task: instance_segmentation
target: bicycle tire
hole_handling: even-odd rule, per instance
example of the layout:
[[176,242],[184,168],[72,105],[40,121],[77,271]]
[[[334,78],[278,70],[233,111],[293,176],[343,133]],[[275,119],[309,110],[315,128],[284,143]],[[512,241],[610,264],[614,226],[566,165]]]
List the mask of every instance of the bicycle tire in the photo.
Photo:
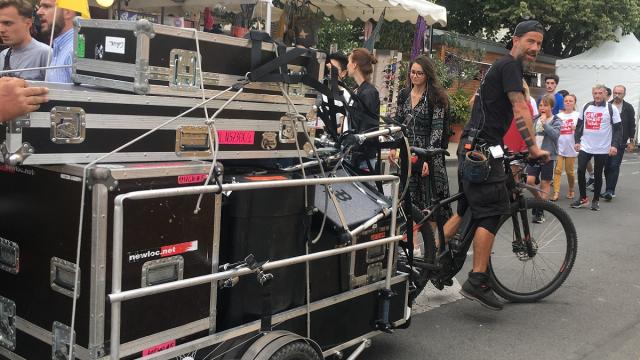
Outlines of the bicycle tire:
[[[578,243],[577,235],[574,224],[567,213],[558,206],[548,201],[537,199],[527,199],[527,217],[535,251],[534,255],[530,257],[522,247],[524,243],[514,242],[515,234],[512,215],[516,215],[518,226],[522,232],[522,219],[517,203],[512,204],[511,209],[512,216],[507,216],[502,219],[497,231],[489,267],[489,272],[494,291],[506,300],[513,302],[533,302],[541,300],[554,292],[564,283],[572,269],[576,259]],[[547,220],[542,223],[532,223],[531,210],[543,211]],[[530,271],[532,275],[526,275]]]

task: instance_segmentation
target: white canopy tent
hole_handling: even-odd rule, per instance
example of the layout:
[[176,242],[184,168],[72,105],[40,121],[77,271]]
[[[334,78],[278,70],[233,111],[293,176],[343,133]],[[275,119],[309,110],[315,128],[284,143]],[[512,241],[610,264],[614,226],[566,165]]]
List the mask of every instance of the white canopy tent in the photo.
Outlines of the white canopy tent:
[[619,30],[616,35],[618,42],[612,40],[603,43],[579,55],[556,62],[556,72],[560,79],[558,89],[565,89],[578,97],[578,109],[582,108],[583,104],[592,100],[591,89],[596,84],[603,84],[611,88],[617,85],[624,85],[627,89],[626,101],[633,105],[636,111],[636,123],[640,110],[640,41],[632,34],[622,36]]
[[396,20],[403,22],[407,21],[415,23],[418,15],[424,17],[427,24],[432,25],[437,23],[443,26],[447,25],[447,17],[446,8],[425,0],[371,0],[367,1],[357,0],[315,0],[310,3],[318,7],[326,14],[331,15],[341,20],[358,18],[365,21],[369,19],[377,20],[384,9],[386,9],[385,16],[385,20],[391,21]]
[[[385,20],[409,21],[415,23],[418,15],[423,16],[429,25],[438,24],[446,27],[447,19],[446,8],[425,0],[312,0],[311,4],[317,7],[325,13],[342,20],[358,18],[364,20],[372,19],[376,20],[386,7]],[[127,3],[129,8],[142,10],[166,7],[201,8],[207,6],[223,6],[228,10],[234,12],[239,11],[239,4],[259,3],[261,8],[271,1],[269,0],[131,0]],[[278,16],[278,9],[274,9],[273,18]]]

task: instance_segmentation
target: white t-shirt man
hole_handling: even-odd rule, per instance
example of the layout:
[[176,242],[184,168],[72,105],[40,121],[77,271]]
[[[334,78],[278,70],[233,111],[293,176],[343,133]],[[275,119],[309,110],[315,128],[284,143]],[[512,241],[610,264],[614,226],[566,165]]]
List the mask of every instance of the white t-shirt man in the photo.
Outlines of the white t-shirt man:
[[592,154],[608,154],[612,145],[613,128],[612,124],[621,122],[620,114],[618,110],[615,106],[611,106],[612,110],[613,119],[611,119],[606,101],[603,105],[599,106],[592,104],[588,106],[582,114],[580,114],[580,119],[584,121],[584,125],[583,134],[581,138],[581,149],[587,153]]
[[558,155],[565,157],[577,157],[577,153],[574,148],[575,142],[574,135],[579,116],[579,112],[575,111],[571,113],[566,113],[563,111],[561,111],[556,115],[561,121],[560,135],[558,139]]

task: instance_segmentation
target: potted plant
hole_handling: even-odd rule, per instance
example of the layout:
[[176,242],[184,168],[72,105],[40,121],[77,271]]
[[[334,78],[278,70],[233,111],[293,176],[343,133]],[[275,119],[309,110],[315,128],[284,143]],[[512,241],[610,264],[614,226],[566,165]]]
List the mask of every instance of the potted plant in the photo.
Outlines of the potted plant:
[[451,130],[452,135],[449,140],[451,142],[458,143],[463,130],[466,123],[469,119],[471,113],[470,96],[464,89],[457,89],[449,98],[450,102],[449,106],[450,108]]

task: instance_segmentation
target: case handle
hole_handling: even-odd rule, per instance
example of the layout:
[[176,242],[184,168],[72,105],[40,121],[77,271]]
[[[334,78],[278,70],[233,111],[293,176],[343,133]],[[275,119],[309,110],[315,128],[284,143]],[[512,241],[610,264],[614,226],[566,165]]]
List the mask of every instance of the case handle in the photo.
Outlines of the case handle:
[[55,257],[51,258],[50,273],[50,285],[53,290],[66,296],[73,297],[75,287],[77,287],[76,299],[80,297],[80,273],[78,277],[78,281],[74,284],[75,273],[77,266],[71,262]]

